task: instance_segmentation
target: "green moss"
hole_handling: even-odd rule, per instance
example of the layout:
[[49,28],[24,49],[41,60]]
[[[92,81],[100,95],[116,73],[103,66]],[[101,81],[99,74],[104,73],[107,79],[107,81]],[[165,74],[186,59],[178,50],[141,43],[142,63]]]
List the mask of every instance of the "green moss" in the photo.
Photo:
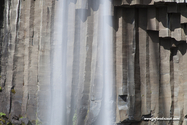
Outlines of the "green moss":
[[36,125],[39,125],[39,121],[40,120],[36,119]]
[[7,123],[6,122],[4,119],[0,118],[0,122],[1,120],[3,123]]
[[6,114],[2,112],[0,112],[0,117],[5,116],[6,116]]
[[43,123],[38,119],[37,111],[36,114],[36,120],[31,121],[35,123],[35,125],[39,125]]
[[0,87],[0,92],[2,92],[2,87]]
[[14,95],[16,93],[14,89],[11,89],[11,91]]
[[14,125],[10,122],[8,122],[7,125]]
[[77,119],[77,111],[75,111],[75,113],[73,117],[73,125],[76,125]]
[[89,112],[89,108],[87,111],[87,114],[84,120],[84,123],[88,117]]

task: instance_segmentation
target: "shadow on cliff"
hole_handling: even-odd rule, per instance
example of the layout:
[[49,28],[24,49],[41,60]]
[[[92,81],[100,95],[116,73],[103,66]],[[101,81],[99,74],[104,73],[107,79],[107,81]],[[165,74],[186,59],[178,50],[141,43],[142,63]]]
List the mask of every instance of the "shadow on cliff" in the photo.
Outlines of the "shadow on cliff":
[[[84,8],[82,9],[86,9],[89,10],[90,8],[94,11],[97,11],[99,8],[100,4],[102,4],[102,0],[93,0],[95,1],[91,0],[86,0],[85,2],[85,0],[81,3],[85,3],[83,4],[88,5]],[[72,0],[68,1],[68,4],[72,3],[76,4],[81,0]]]
[[4,11],[4,7],[5,5],[4,0],[0,1],[0,28],[2,28],[3,24],[3,19],[4,13],[3,15]]
[[178,52],[179,50],[182,55],[185,55],[187,50],[187,45],[186,41],[176,41],[175,39],[171,38],[159,38],[163,41],[161,43],[160,41],[160,46],[163,46],[164,49],[172,51],[171,50],[172,48],[176,48]]
[[[103,6],[102,0],[82,0],[83,3],[82,3],[78,0],[70,0],[72,1],[68,1],[67,6],[70,4],[76,4],[78,5],[73,5],[74,8],[71,8],[76,10],[75,11],[75,15],[72,15],[75,22],[75,31],[74,51],[74,53],[75,57],[73,57],[74,61],[73,62],[74,67],[73,68],[73,82],[72,82],[74,86],[72,87],[71,102],[71,109],[69,112],[69,119],[67,122],[70,124],[74,124],[75,120],[71,120],[76,118],[75,117],[76,115],[77,123],[78,124],[83,124],[85,119],[88,117],[90,113],[88,113],[89,111],[90,110],[86,107],[87,99],[88,101],[87,96],[82,97],[79,101],[80,95],[74,93],[78,93],[78,85],[82,84],[84,83],[79,83],[77,82],[79,78],[77,74],[79,74],[79,73],[75,71],[79,71],[78,67],[77,67],[80,57],[79,59],[80,53],[80,42],[81,44],[80,38],[82,34],[81,33],[82,28],[85,23],[88,27],[85,27],[88,29],[87,36],[90,38],[94,37],[89,34],[93,34],[95,24],[93,23],[93,19],[96,18],[100,19],[100,15],[98,12],[100,11],[101,5]],[[101,112],[100,112],[98,117],[97,117],[96,121],[91,124],[94,124],[100,120]],[[91,42],[93,41],[89,40],[88,39],[87,44],[89,43],[92,46],[90,43]],[[89,84],[91,83],[87,83],[87,87]],[[90,76],[87,75],[88,79]],[[69,13],[66,11],[67,15]],[[111,26],[112,26],[112,24],[108,24]],[[78,116],[75,114],[79,114]],[[97,116],[93,116],[93,118],[95,117]],[[68,11],[72,11],[70,10],[68,10]],[[68,17],[68,15],[65,16]],[[87,93],[87,92],[88,91],[84,92]],[[108,17],[111,18],[113,17]],[[74,14],[74,10],[73,11]],[[80,110],[79,108],[80,106]]]
[[[140,3],[143,4],[147,4],[151,3],[152,0],[140,0]],[[133,0],[126,0],[128,4],[131,4]]]
[[[141,34],[146,35],[145,38],[141,36],[138,34],[136,39],[138,39],[136,42],[137,46],[136,50],[136,64],[139,65],[139,50],[138,46],[139,42],[146,45],[145,49],[146,53],[146,92],[148,95],[146,98],[146,108],[143,112],[138,108],[137,108],[141,113],[144,112],[144,113],[149,111],[147,110],[153,110],[154,115],[158,116],[159,117],[167,117],[168,113],[172,118],[174,110],[173,104],[168,103],[168,101],[164,99],[168,96],[164,91],[165,91],[164,85],[168,83],[164,82],[166,81],[162,82],[162,80],[169,80],[169,82],[173,80],[174,79],[173,72],[174,72],[173,65],[173,56],[177,55],[178,52],[180,52],[182,56],[186,54],[187,47],[187,43],[184,41],[177,41],[173,38],[160,38],[159,36],[159,32],[157,31],[151,31],[147,30],[147,18],[140,18],[143,17],[147,17],[147,9],[145,8],[139,8],[139,17],[133,16],[132,16],[135,12],[136,8],[130,7],[127,8],[123,7],[115,7],[114,11],[115,15],[114,20],[114,26],[116,33],[119,29],[117,28],[122,28],[122,32],[121,34],[126,38],[125,34],[129,34],[127,29],[129,29],[128,24],[132,25],[134,22],[138,21],[138,25],[136,33],[139,33],[139,31],[144,32]],[[167,28],[167,27],[171,28],[171,31],[173,31],[178,28],[179,28],[180,21],[179,14],[168,14],[167,16],[167,11],[166,7],[160,7],[160,8],[159,12],[161,13],[158,18],[160,23],[162,23],[163,27]],[[156,99],[157,100],[153,100],[154,98],[149,90],[152,89],[152,85],[153,83],[156,84],[158,88],[159,89],[154,89],[154,91],[159,93],[156,98]],[[167,88],[167,89],[171,89],[171,99],[173,100],[174,91],[172,91],[173,89],[174,83],[170,83],[171,88]],[[166,78],[162,76],[165,72],[165,71],[162,70],[167,70],[166,72],[171,76],[169,77],[171,78]],[[137,75],[140,75],[139,70],[138,72],[139,68],[137,65],[137,69],[136,71]],[[173,19],[173,21],[167,22],[167,18],[172,19]],[[159,105],[160,106],[151,103],[154,102],[157,101]],[[161,62],[161,56],[165,56],[163,60]],[[142,42],[142,41],[139,40],[139,37],[143,38],[141,40],[146,40]],[[151,81],[153,77],[153,80],[156,78],[156,80],[155,81]],[[168,108],[170,109],[170,113],[168,112]],[[165,67],[163,66],[168,66],[168,69]],[[179,24],[175,24],[176,21]],[[152,17],[150,18],[154,18],[153,14]],[[135,86],[138,88],[140,86]],[[162,52],[160,51],[162,48]],[[118,23],[120,22],[121,24]],[[163,53],[166,52],[168,53]],[[149,83],[152,82],[151,84]]]
[[[76,5],[76,9],[77,13],[79,13],[78,17],[83,21],[81,22],[85,22],[90,15],[91,17],[91,12],[94,11],[94,12],[98,11],[100,7],[103,3],[103,0],[88,0],[83,2],[84,6],[83,4],[84,7],[82,8],[81,9],[82,5]],[[77,4],[78,1],[79,3],[79,0],[72,0],[68,2],[68,4],[72,3]],[[111,16],[106,17],[109,18],[113,19],[113,17]],[[113,26],[111,23],[108,25],[112,27]],[[107,1],[111,1],[113,0],[109,0]]]

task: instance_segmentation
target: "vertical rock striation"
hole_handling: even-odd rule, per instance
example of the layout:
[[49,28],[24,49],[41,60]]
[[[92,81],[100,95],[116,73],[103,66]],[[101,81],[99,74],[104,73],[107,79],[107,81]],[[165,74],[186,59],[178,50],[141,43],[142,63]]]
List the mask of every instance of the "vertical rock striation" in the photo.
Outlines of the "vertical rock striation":
[[[171,117],[180,118],[179,122],[178,120],[170,123],[183,125],[187,124],[183,116],[187,115],[187,88],[187,68],[186,63],[187,59],[186,48],[187,50],[186,37],[187,9],[185,0],[114,0],[112,10],[114,15],[109,15],[113,17],[112,25],[114,33],[114,59],[115,77],[116,115],[116,123],[120,123],[127,118],[141,120],[142,116],[151,112],[154,117]],[[55,40],[55,23],[58,0],[2,0],[0,3],[0,61],[0,87],[3,89],[0,93],[0,112],[4,112],[11,119],[15,116],[22,117],[26,117],[34,124],[39,123],[45,125],[49,122],[47,119],[50,112],[51,91],[52,85],[51,86],[52,54],[53,44]],[[67,38],[68,36],[67,45],[66,75],[68,76],[66,80],[66,119],[67,125],[96,125],[101,118],[101,110],[104,105],[102,104],[104,86],[102,82],[102,75],[98,60],[102,60],[100,53],[101,47],[99,41],[102,34],[100,28],[102,24],[98,23],[101,18],[100,14],[103,6],[101,0],[72,0],[67,2]],[[169,121],[159,121],[155,123],[165,125]],[[150,122],[142,121],[136,124],[153,124]]]
[[15,116],[22,117],[20,116],[26,117],[34,123],[41,120],[46,115],[47,101],[50,97],[48,94],[50,91],[50,49],[52,38],[52,23],[54,11],[54,0],[42,1],[37,1],[33,0],[29,1],[21,0],[7,0],[2,2],[1,15],[1,48],[1,84],[2,92],[0,92],[0,111],[5,113],[11,118]]
[[[183,79],[186,77],[184,72],[185,66],[184,62],[187,48],[186,39],[186,17],[184,13],[186,13],[186,5],[185,1],[146,1],[136,1],[118,0],[114,1],[115,9],[114,21],[116,32],[115,31],[116,44],[116,83],[117,87],[116,96],[116,102],[117,106],[116,115],[116,121],[119,123],[133,116],[135,120],[140,121],[143,115],[151,113],[154,117],[163,117],[168,118],[172,117],[176,118],[180,118],[180,120],[170,122],[170,124],[186,124],[184,117],[186,116],[185,105],[185,87],[186,81]],[[155,124],[164,124],[169,123],[169,121],[159,121]],[[152,123],[143,121],[136,124],[150,124]],[[126,97],[125,101],[121,98],[122,96]],[[133,49],[133,41],[136,41]],[[135,53],[132,53],[132,48]]]

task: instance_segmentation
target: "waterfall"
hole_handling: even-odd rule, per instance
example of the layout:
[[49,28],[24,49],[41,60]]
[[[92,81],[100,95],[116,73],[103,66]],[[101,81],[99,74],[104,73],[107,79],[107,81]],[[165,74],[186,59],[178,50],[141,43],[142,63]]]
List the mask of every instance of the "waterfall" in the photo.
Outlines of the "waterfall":
[[55,17],[54,30],[54,39],[52,49],[52,58],[51,56],[52,63],[51,70],[52,68],[51,79],[51,98],[50,109],[49,120],[50,120],[49,124],[52,125],[65,125],[66,123],[65,118],[66,120],[66,107],[65,103],[66,95],[65,91],[66,87],[66,62],[67,58],[66,54],[67,50],[67,36],[66,38],[67,32],[67,28],[66,30],[67,25],[67,21],[66,16],[67,18],[66,8],[66,4],[67,4],[65,0],[59,0],[58,3],[56,13],[57,16]]
[[94,1],[90,0],[73,0],[69,1],[61,0],[56,1],[56,6],[54,26],[54,37],[52,45],[51,58],[52,65],[51,66],[51,94],[49,108],[50,106],[49,125],[85,125],[92,124],[103,125],[101,124],[110,125],[114,125],[115,117],[115,96],[113,62],[113,41],[112,18],[112,3],[108,0],[98,0]]
[[102,35],[101,39],[102,47],[101,54],[103,54],[103,59],[102,68],[104,88],[103,101],[103,111],[102,115],[103,119],[100,122],[100,124],[113,125],[114,123],[115,117],[114,119],[115,114],[114,107],[115,107],[114,100],[114,94],[115,96],[114,89],[114,81],[113,62],[113,40],[112,23],[112,12],[111,7],[112,9],[112,5],[111,1],[107,0],[102,0],[103,4],[102,10],[101,13],[101,17],[100,21],[102,26],[101,27]]

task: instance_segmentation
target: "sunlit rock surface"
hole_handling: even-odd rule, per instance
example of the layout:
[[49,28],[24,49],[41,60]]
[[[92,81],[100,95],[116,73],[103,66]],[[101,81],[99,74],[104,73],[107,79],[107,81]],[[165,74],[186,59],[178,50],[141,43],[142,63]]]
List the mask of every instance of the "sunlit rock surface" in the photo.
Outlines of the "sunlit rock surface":
[[[164,117],[168,118],[171,117],[180,118],[180,121],[173,122],[173,124],[187,124],[183,117],[187,114],[186,103],[186,74],[186,67],[185,60],[187,59],[186,52],[187,47],[186,40],[186,5],[183,0],[183,4],[158,2],[149,1],[145,2],[131,1],[132,2],[123,1],[119,4],[117,0],[113,2],[116,6],[114,10],[114,26],[116,38],[115,45],[116,65],[115,63],[116,70],[117,100],[116,121],[121,121],[133,115],[135,120],[141,120],[142,115],[152,113],[153,117]],[[165,124],[169,121],[159,121],[155,124]],[[121,97],[122,95],[127,96],[125,102]],[[144,122],[144,121],[139,124],[151,124],[151,122]],[[128,6],[135,4],[137,6]]]
[[[187,125],[184,117],[187,113],[187,56],[186,51],[187,47],[186,40],[186,36],[187,10],[185,0],[114,0],[112,10],[113,24],[110,25],[113,27],[114,53],[115,85],[114,85],[116,101],[115,102],[116,113],[115,122],[119,123],[129,117],[132,117],[137,120],[141,119],[142,115],[149,114],[152,109],[153,117],[171,117],[180,118],[180,121],[173,122],[173,124]],[[11,118],[15,115],[19,117],[24,116],[33,122],[38,121],[42,124],[46,125],[50,107],[48,105],[51,100],[50,70],[52,65],[50,60],[52,54],[50,50],[53,44],[55,31],[54,24],[56,8],[58,1],[54,0],[7,0],[0,2],[0,44],[1,51],[0,58],[1,84],[2,92],[0,92],[0,112],[4,112]],[[96,125],[99,118],[102,105],[103,84],[99,84],[100,77],[98,64],[99,52],[99,45],[98,40],[100,33],[98,22],[102,7],[102,3],[98,0],[72,0],[68,2],[67,10],[68,16],[67,15],[68,24],[67,32],[69,39],[67,46],[67,53],[69,56],[67,66],[68,72],[66,101],[67,125],[75,124],[80,125]],[[84,16],[81,16],[81,8],[87,10]],[[155,123],[163,125],[169,121],[159,121]],[[136,124],[152,124],[152,122],[147,122],[143,121]],[[11,92],[14,88],[15,93]],[[81,30],[80,34],[76,33]]]

